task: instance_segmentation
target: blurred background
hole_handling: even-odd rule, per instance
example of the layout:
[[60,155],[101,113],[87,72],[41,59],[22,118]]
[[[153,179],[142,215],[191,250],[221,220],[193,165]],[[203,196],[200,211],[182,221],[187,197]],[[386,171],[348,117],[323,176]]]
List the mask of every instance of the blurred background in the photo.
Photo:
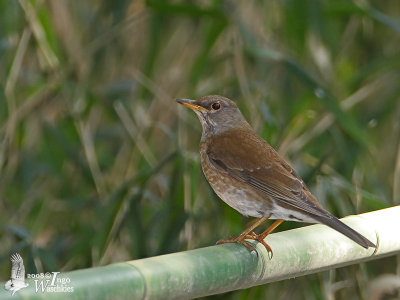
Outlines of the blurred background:
[[[338,217],[389,207],[400,203],[400,2],[395,0],[319,1],[227,1],[203,0],[195,1],[121,0],[113,1],[22,0],[0,2],[0,277],[4,282],[10,275],[9,254],[19,252],[24,259],[27,273],[74,270],[212,245],[219,239],[239,234],[253,219],[245,218],[222,202],[210,188],[201,171],[198,153],[201,126],[194,114],[175,103],[174,98],[195,98],[210,94],[220,94],[235,100],[253,128],[291,163],[323,205]],[[400,258],[389,258],[235,292],[210,298],[249,299],[260,298],[283,299],[367,299],[371,293],[368,288],[385,274],[400,275]],[[305,226],[294,222],[285,222],[277,231]],[[386,289],[383,293],[396,297],[396,291]]]

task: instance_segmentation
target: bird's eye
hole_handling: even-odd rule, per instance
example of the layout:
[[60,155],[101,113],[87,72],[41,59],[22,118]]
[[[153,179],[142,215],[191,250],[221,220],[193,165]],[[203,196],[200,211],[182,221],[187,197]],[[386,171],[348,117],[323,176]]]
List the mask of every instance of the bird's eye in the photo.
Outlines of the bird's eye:
[[216,103],[211,104],[211,109],[215,111],[219,110],[221,108],[221,104],[218,102],[214,102]]

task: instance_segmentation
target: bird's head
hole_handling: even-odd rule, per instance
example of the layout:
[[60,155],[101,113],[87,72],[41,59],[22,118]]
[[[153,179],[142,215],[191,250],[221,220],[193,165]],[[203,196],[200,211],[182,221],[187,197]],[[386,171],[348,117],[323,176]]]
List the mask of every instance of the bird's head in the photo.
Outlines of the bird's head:
[[10,290],[13,286],[13,284],[12,280],[8,280],[5,284],[5,288],[6,290]]
[[246,121],[236,104],[231,100],[225,97],[216,95],[211,95],[202,97],[196,100],[182,99],[176,99],[177,102],[193,110],[200,120],[203,130],[203,138],[229,130],[243,127],[250,128],[250,126]]

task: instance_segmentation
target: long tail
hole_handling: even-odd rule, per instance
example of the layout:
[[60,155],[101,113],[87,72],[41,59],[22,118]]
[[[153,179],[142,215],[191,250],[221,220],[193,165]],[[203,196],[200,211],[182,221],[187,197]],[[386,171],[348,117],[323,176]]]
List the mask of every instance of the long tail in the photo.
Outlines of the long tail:
[[318,218],[318,221],[323,224],[324,224],[341,233],[360,245],[361,246],[367,249],[370,247],[376,248],[376,245],[366,238],[348,226],[332,215],[331,214],[329,219],[324,217]]

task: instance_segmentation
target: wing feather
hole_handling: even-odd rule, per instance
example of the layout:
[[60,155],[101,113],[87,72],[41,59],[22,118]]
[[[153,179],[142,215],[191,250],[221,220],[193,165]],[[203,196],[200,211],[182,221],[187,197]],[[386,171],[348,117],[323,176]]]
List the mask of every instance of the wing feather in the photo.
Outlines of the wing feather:
[[25,281],[25,270],[22,257],[17,253],[16,253],[11,256],[12,267],[11,274],[11,279],[14,280]]
[[[279,156],[277,152],[264,141],[255,134],[245,136],[236,134],[234,139],[224,136],[219,136],[210,143],[207,149],[207,155],[210,162],[214,167],[226,172],[232,177],[237,180],[247,184],[259,192],[297,210],[307,212],[317,217],[331,218],[331,214],[324,209],[312,195],[302,180],[290,166]],[[251,153],[255,153],[257,157],[250,156]],[[235,143],[229,144],[232,140]],[[259,143],[263,143],[262,148]],[[258,148],[258,152],[254,150]]]

